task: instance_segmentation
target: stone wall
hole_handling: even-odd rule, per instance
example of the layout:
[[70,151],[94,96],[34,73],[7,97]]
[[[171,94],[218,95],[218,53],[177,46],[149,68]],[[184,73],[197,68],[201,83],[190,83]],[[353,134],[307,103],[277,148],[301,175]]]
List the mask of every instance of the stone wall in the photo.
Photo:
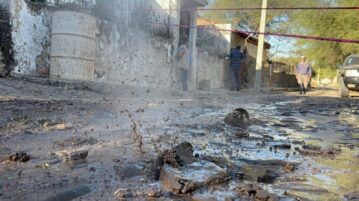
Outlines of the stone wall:
[[297,81],[295,75],[291,74],[281,73],[273,73],[272,76],[271,85],[272,87],[289,88],[294,88],[298,87]]
[[10,10],[12,17],[12,35],[14,54],[14,58],[16,62],[16,65],[13,71],[18,74],[29,75],[37,75],[37,68],[49,67],[49,58],[48,56],[50,32],[50,15],[46,9],[38,10],[32,10],[27,4],[24,0],[13,0],[10,4]]

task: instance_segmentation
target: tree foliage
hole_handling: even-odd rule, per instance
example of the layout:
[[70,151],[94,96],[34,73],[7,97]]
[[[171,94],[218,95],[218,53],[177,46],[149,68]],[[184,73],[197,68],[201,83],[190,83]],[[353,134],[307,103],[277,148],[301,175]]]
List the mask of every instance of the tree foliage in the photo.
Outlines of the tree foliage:
[[[297,26],[293,27],[293,31],[307,35],[318,36],[322,37],[335,38],[350,39],[359,40],[359,16],[357,10],[328,10],[317,12],[310,11],[298,12],[292,14],[289,20],[295,23]],[[307,55],[310,60],[314,62],[316,68],[320,68],[325,70],[332,69],[334,72],[337,63],[342,63],[346,57],[352,54],[359,54],[359,45],[355,44],[330,42],[325,42],[309,40],[298,40],[296,44],[299,53]],[[356,0],[336,0],[330,3],[335,6],[358,6],[359,2]]]

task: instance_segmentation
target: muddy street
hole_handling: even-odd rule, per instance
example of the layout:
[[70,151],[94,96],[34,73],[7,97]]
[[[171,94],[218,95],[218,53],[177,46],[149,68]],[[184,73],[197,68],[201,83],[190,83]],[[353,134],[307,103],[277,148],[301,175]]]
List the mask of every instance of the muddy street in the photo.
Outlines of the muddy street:
[[[154,89],[112,87],[105,89],[98,87],[83,87],[68,83],[61,85],[32,82],[16,79],[2,79],[0,85],[0,200],[28,201],[37,200],[206,200],[359,200],[359,103],[357,98],[341,99],[331,96],[331,91],[324,90],[309,92],[309,96],[299,96],[293,92],[265,92],[258,94],[250,91],[236,92],[221,90],[190,92],[165,92]],[[240,119],[238,124],[233,124],[225,117],[238,107],[248,112],[249,118]]]

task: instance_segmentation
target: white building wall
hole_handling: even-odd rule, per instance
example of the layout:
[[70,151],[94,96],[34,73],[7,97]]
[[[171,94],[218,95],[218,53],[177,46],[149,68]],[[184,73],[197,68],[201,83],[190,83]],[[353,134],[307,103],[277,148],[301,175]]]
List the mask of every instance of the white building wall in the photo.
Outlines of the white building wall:
[[34,12],[30,10],[26,3],[22,0],[13,0],[10,4],[10,10],[12,17],[12,24],[13,28],[12,37],[14,45],[14,58],[17,64],[15,67],[14,72],[15,73],[27,75],[32,75],[36,74],[37,68],[36,61],[38,57],[42,54],[45,49],[50,37],[49,28],[49,20],[44,11]]
[[[105,0],[97,1],[89,0],[91,6],[105,1],[112,2],[107,10],[94,10],[93,14],[97,17],[95,81],[106,82],[143,87],[150,87],[168,89],[180,89],[179,75],[174,62],[173,56],[178,46],[179,36],[179,27],[166,26],[169,24],[178,26],[180,15],[179,11],[181,0]],[[15,58],[17,64],[13,72],[25,75],[38,75],[38,68],[49,68],[50,38],[52,7],[44,7],[37,9],[30,8],[23,0],[12,0],[10,8],[12,16],[13,31],[12,36],[14,44]],[[210,88],[223,88],[223,65],[225,53],[222,51],[227,47],[221,34],[212,39],[219,41],[203,48],[200,43],[196,43],[194,62],[197,73],[195,79],[199,82],[203,80],[210,80]],[[57,2],[53,0],[48,0],[52,4]],[[221,44],[220,50],[215,44]],[[65,0],[72,3],[76,0]],[[204,38],[199,34],[197,39]]]

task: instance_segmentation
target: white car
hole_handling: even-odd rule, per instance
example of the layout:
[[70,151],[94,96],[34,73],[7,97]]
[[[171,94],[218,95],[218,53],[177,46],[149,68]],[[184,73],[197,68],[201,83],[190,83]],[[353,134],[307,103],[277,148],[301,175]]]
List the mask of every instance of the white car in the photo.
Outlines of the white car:
[[348,57],[347,57],[343,64],[344,65],[339,65],[339,95],[342,97],[347,97],[349,96],[349,92],[350,90],[354,90],[358,91],[359,89],[359,55],[352,55]]

